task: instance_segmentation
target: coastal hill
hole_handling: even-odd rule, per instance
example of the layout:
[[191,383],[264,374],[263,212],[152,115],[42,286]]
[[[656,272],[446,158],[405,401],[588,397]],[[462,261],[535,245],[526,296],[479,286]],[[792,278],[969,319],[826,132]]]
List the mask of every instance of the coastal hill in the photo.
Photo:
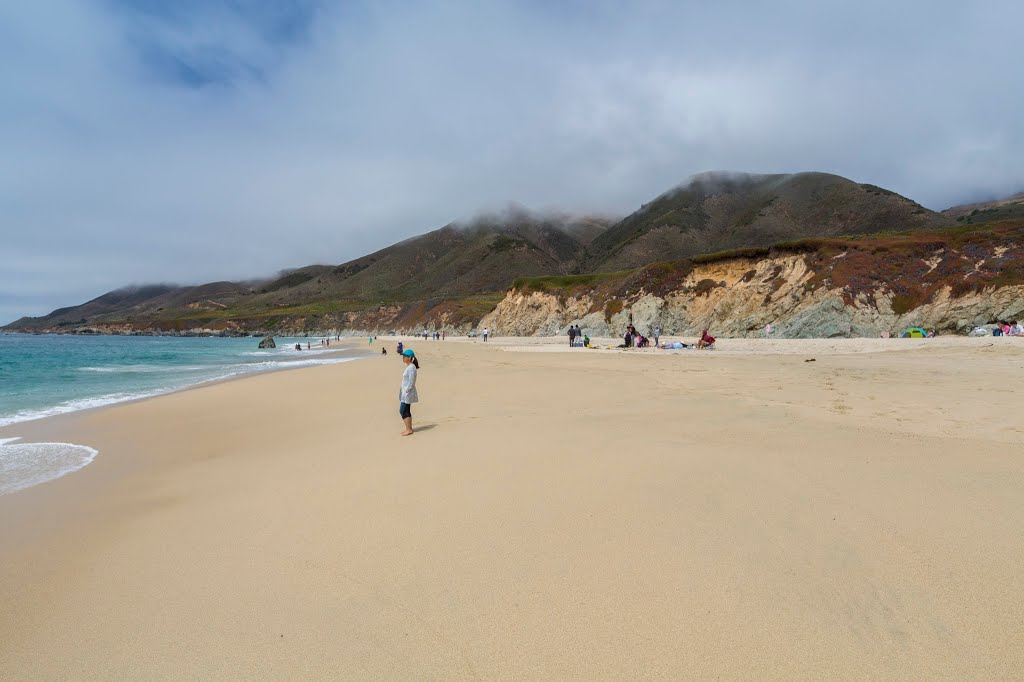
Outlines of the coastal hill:
[[[656,291],[663,301],[717,301],[730,290],[750,299],[722,299],[714,310],[666,319],[665,330],[684,329],[706,318],[731,333],[753,333],[762,318],[801,313],[802,308],[778,309],[780,299],[748,285],[766,267],[772,274],[764,283],[774,295],[792,268],[799,270],[787,300],[801,300],[808,291],[837,291],[824,305],[854,310],[863,301],[888,301],[889,308],[863,309],[859,323],[833,323],[812,314],[792,331],[801,335],[857,334],[910,320],[919,306],[963,297],[957,278],[994,288],[1018,286],[1022,256],[1002,223],[966,224],[953,215],[934,213],[893,192],[828,174],[759,175],[704,174],[660,196],[623,220],[535,215],[519,210],[452,224],[340,265],[310,265],[265,280],[184,287],[161,285],[120,290],[39,318],[22,318],[5,328],[9,331],[88,333],[313,334],[402,331],[432,328],[466,331],[489,319],[493,327],[548,334],[579,310],[567,308],[538,326],[510,319],[509,297],[523,294],[522,282],[572,282],[572,288],[594,284],[583,315],[608,314],[604,324],[612,331],[622,310],[632,314],[637,301]],[[978,307],[954,319],[940,309],[928,318],[940,329],[958,328],[1017,310],[1013,302],[1000,312]],[[921,270],[930,277],[942,276],[942,284],[923,291],[908,274]],[[850,257],[857,271],[835,270],[830,260]],[[856,275],[858,286],[836,285],[838,280]],[[520,321],[537,317],[525,308],[517,308]],[[621,292],[596,285],[620,280]],[[948,241],[964,230],[963,247]],[[556,286],[559,302],[574,296]],[[740,266],[743,286],[730,282]],[[853,251],[840,246],[858,234]],[[775,262],[781,252],[798,259]],[[497,309],[502,318],[485,317]],[[1010,221],[1016,239],[1019,225]]]
[[956,206],[943,210],[942,214],[962,224],[972,224],[1012,218],[1024,218],[1024,191],[1008,197],[990,201]]
[[636,267],[658,260],[669,260],[729,249],[768,245],[789,239],[872,233],[885,230],[926,228],[952,224],[952,218],[935,213],[898,194],[872,185],[860,184],[836,175],[814,172],[766,175],[713,172],[696,176],[688,183],[663,194],[604,233],[592,243],[582,272],[612,271]]
[[559,216],[534,216],[523,210],[511,210],[499,215],[481,217],[465,225],[453,224],[420,236],[412,238],[323,272],[308,273],[300,283],[294,273],[287,276],[289,286],[283,287],[279,280],[259,290],[271,295],[257,298],[259,302],[275,305],[324,300],[387,301],[407,301],[435,297],[448,299],[503,291],[516,277],[570,272],[577,268],[588,244],[612,222],[602,218],[571,218]]
[[498,302],[511,282],[518,277],[568,273],[577,268],[588,244],[614,221],[603,217],[536,216],[515,208],[500,214],[483,216],[464,224],[455,223],[339,265],[313,265],[287,271],[272,279],[238,283],[222,282],[192,286],[155,285],[118,289],[78,306],[58,309],[45,316],[21,318],[4,329],[23,331],[183,331],[196,328],[224,330],[273,329],[301,318],[317,325],[326,316],[398,304],[413,308],[413,317],[440,306],[447,310],[452,323],[461,324],[478,319]]

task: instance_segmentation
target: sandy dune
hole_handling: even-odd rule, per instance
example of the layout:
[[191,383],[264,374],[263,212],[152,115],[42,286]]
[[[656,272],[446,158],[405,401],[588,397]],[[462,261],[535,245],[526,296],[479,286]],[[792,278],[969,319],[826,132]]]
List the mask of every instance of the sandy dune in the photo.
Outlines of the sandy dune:
[[925,341],[725,341],[716,352],[510,351],[561,347],[563,340],[493,340],[488,343],[409,341],[422,358],[415,436],[400,439],[396,399],[402,365],[394,356],[258,376],[93,412],[0,429],[0,436],[69,441],[99,448],[96,462],[73,475],[0,499],[0,679],[162,678],[535,679],[841,678],[1007,679],[1024,677],[1024,419],[1024,339],[941,339]]

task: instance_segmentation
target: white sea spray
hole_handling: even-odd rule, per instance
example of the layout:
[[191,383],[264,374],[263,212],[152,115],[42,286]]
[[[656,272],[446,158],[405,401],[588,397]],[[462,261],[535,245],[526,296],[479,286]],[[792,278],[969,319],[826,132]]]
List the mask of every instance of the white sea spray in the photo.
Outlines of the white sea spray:
[[87,446],[68,443],[52,442],[30,443],[11,443],[18,438],[9,438],[0,443],[0,495],[7,494],[56,479],[80,469],[92,462],[99,452],[95,449]]

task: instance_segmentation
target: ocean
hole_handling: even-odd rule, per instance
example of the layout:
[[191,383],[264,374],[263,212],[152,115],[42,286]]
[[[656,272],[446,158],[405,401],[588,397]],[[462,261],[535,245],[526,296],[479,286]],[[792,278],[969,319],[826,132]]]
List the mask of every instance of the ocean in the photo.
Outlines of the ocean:
[[[319,339],[275,338],[277,349],[259,350],[257,338],[35,335],[0,334],[0,427],[6,427],[7,437],[0,439],[0,494],[19,490],[80,469],[96,458],[96,451],[82,445],[63,443],[18,443],[16,425],[20,422],[162,394],[207,382],[258,372],[349,361],[365,355],[364,349],[346,349],[340,346],[321,347]],[[296,342],[304,346],[301,352],[294,349]],[[304,350],[308,341],[312,350]]]

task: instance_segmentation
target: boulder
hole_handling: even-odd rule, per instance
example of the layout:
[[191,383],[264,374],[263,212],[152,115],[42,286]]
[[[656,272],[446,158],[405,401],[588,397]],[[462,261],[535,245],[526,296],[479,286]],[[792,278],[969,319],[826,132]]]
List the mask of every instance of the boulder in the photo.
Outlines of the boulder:
[[272,336],[266,336],[259,342],[258,347],[259,349],[272,348],[276,348],[276,344]]

